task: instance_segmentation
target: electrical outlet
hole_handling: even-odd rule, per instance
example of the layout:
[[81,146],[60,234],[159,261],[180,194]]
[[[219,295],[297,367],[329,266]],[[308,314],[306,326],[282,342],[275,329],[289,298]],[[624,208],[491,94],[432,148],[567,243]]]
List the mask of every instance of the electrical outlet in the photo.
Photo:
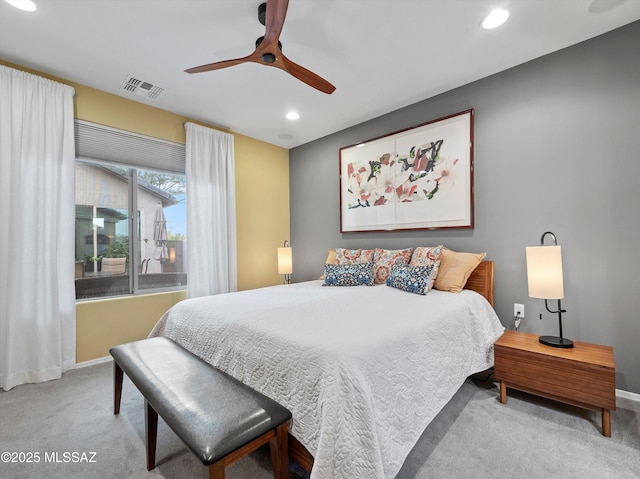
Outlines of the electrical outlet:
[[525,316],[525,311],[524,304],[522,304],[514,303],[514,317],[519,316],[519,318],[524,318]]

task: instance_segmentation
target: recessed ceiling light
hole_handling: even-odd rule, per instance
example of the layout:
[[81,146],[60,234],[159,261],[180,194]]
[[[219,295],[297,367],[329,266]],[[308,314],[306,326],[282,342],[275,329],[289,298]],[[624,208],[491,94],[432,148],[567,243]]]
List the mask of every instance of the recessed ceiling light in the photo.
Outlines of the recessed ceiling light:
[[482,22],[482,26],[486,29],[492,29],[497,27],[503,24],[509,17],[509,11],[505,10],[498,9],[493,11],[484,18]]
[[294,111],[291,111],[286,114],[286,118],[290,120],[296,120],[300,117],[298,113]]
[[22,10],[27,11],[35,11],[37,7],[36,7],[35,3],[31,0],[5,0],[6,2],[15,7]]

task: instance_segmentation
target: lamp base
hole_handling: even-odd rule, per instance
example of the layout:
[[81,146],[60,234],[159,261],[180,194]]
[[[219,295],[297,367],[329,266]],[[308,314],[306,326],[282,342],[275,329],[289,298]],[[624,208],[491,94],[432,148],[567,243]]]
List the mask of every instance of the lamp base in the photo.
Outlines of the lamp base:
[[574,346],[573,341],[565,338],[553,336],[539,336],[539,342],[546,345],[559,348],[573,348]]

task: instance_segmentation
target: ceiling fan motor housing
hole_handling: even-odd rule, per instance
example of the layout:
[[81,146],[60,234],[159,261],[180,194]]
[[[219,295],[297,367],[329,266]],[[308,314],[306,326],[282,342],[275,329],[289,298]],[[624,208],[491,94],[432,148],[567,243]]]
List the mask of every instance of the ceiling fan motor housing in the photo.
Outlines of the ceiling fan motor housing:
[[[270,63],[268,64],[274,63],[276,59],[276,55],[272,53],[267,52],[262,55],[261,58],[264,63]],[[260,44],[261,44],[264,38],[264,36],[260,36],[255,43],[257,49]],[[282,50],[282,45],[280,41],[278,41],[278,48],[281,52]]]

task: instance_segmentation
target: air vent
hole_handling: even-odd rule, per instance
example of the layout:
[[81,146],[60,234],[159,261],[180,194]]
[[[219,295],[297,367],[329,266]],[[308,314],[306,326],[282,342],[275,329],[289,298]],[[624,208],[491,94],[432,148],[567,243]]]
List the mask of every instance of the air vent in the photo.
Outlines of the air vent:
[[128,75],[120,89],[151,100],[156,100],[162,96],[167,90],[129,75]]

